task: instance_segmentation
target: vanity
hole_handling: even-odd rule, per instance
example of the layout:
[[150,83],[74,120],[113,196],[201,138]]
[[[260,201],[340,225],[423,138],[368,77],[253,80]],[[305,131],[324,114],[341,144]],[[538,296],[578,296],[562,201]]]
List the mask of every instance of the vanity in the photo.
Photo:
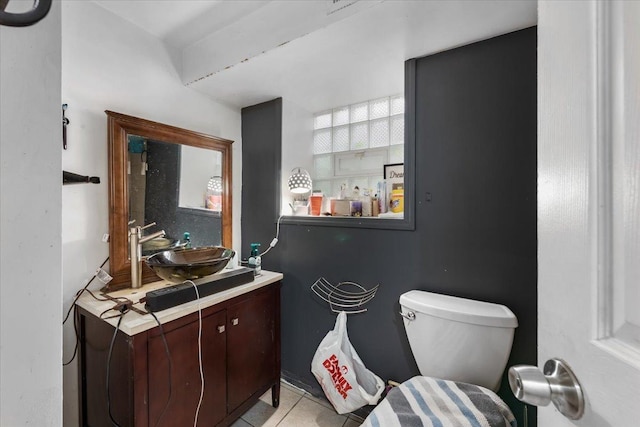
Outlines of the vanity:
[[[224,274],[201,272],[191,279],[204,290],[199,300],[194,290],[190,299],[178,305],[152,305],[154,298],[185,278],[170,283],[160,279],[143,259],[163,251],[203,253],[222,247],[224,253],[232,253],[232,145],[234,141],[106,110],[107,119],[109,164],[109,274],[112,278],[95,298],[86,291],[76,301],[75,327],[78,336],[80,419],[82,426],[165,427],[193,426],[197,416],[197,426],[225,426],[231,424],[271,389],[273,407],[278,407],[280,390],[280,290],[282,274],[266,271],[249,281],[238,281],[222,287]],[[180,273],[199,271],[204,263],[201,259],[173,265]],[[149,306],[155,308],[154,316],[146,312],[144,299],[150,291]]]
[[[201,383],[199,356],[199,341],[201,346],[204,393],[198,416],[198,426],[230,425],[259,400],[261,396],[271,388],[272,406],[278,407],[280,390],[280,288],[283,274],[264,270],[254,281],[215,293],[211,295],[155,313],[161,328],[151,314],[142,314],[134,310],[127,311],[120,320],[119,311],[111,310],[116,304],[113,300],[99,301],[85,292],[77,301],[77,328],[79,336],[79,362],[80,418],[82,426],[113,426],[109,412],[118,425],[135,427],[172,426],[193,426],[200,397]],[[111,298],[124,297],[134,302],[133,309],[144,310],[144,304],[140,300],[147,292],[169,285],[164,280],[145,285],[138,289],[125,289],[108,293]],[[199,340],[199,308],[201,312],[201,336]],[[113,336],[119,321],[118,333]]]

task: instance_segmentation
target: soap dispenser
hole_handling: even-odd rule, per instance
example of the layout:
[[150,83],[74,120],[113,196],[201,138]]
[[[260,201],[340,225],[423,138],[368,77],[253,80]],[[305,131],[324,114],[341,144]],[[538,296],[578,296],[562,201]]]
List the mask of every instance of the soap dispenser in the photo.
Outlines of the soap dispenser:
[[261,244],[257,243],[251,243],[251,249],[250,256],[248,260],[248,266],[254,269],[254,275],[259,275],[261,272],[261,257],[258,250]]
[[184,248],[191,248],[190,232],[184,232],[183,238],[184,242]]

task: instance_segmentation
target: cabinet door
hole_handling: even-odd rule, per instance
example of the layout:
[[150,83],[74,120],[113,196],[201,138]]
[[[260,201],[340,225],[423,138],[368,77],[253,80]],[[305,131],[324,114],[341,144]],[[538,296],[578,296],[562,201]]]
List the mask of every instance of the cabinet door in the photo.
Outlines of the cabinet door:
[[[165,334],[171,359],[171,375],[169,379],[169,363],[162,337],[157,330],[150,334],[148,345],[149,401],[149,426],[159,426],[172,427],[193,425],[201,391],[201,381],[199,363],[198,340],[199,322],[196,314],[195,320],[178,326],[172,325],[180,320],[165,324]],[[223,419],[226,415],[226,377],[225,373],[226,361],[226,314],[224,310],[207,316],[202,319],[202,332],[201,336],[202,358],[205,386],[203,399],[198,416],[198,426],[211,426]]]
[[231,412],[260,389],[276,381],[279,376],[276,359],[276,310],[277,287],[271,287],[229,307],[227,311],[228,330],[227,341],[228,357],[227,361],[228,391],[228,412]]

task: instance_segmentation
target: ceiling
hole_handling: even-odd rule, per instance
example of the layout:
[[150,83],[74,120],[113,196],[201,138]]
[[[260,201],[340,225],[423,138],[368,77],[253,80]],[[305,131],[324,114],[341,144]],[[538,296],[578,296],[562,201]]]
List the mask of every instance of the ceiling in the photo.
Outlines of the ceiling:
[[159,38],[173,52],[178,52],[176,66],[184,84],[228,105],[241,108],[280,97],[312,112],[402,92],[404,83],[404,61],[534,25],[537,21],[537,0],[491,0],[274,0],[270,1],[190,0],[93,0],[98,4]]

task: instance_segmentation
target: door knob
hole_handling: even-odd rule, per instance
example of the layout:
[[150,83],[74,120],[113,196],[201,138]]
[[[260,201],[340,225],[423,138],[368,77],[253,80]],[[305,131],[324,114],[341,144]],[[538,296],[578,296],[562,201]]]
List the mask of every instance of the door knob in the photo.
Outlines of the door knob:
[[232,325],[236,326],[237,325],[239,324],[239,319],[237,318],[233,318],[231,321]]
[[546,361],[542,373],[536,366],[519,365],[509,368],[508,375],[510,387],[515,397],[525,403],[536,406],[547,406],[551,401],[563,415],[573,420],[580,419],[584,412],[584,397],[581,385],[568,365],[561,359],[554,358]]

